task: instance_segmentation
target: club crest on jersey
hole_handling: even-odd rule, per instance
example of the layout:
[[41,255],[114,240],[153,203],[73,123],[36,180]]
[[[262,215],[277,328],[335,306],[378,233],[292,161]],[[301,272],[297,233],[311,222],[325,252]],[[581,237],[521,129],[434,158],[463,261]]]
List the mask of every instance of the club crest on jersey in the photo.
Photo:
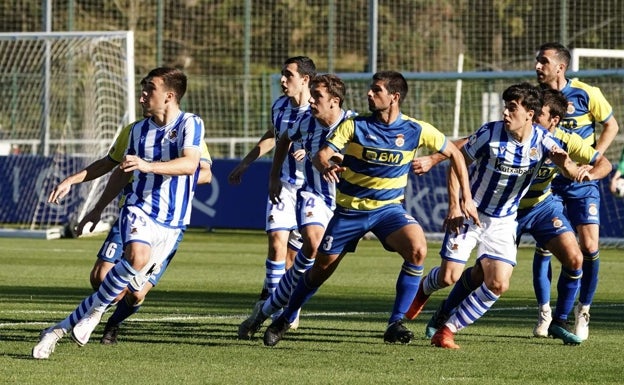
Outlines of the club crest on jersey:
[[176,128],[175,130],[170,131],[168,135],[169,140],[173,141],[174,139],[175,141],[178,135]]
[[598,209],[595,203],[593,203],[589,205],[588,209],[588,213],[592,216],[597,216],[598,214]]
[[556,217],[552,219],[552,223],[553,227],[557,229],[562,227],[563,225],[563,223],[561,219],[557,217]]
[[567,108],[566,111],[567,114],[571,114],[575,112],[575,108],[573,103],[572,102],[568,102]]
[[539,155],[538,150],[536,147],[531,147],[529,151],[529,157],[533,160],[535,160],[539,159]]
[[399,147],[401,147],[405,144],[404,135],[402,134],[398,134],[396,139],[395,141],[395,145]]

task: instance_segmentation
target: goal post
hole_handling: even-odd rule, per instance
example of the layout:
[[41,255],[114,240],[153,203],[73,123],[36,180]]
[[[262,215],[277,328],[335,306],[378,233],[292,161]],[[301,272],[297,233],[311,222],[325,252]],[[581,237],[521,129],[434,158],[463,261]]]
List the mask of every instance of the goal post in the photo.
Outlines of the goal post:
[[[5,183],[0,188],[0,227],[4,228],[0,235],[17,236],[58,237],[73,223],[79,221],[95,202],[108,178],[104,178],[72,187],[71,193],[57,206],[47,204],[47,197],[54,186],[64,178],[105,155],[120,129],[135,119],[134,36],[132,31],[113,31],[109,32],[64,32],[0,33],[0,96],[4,102],[0,105],[0,176]],[[116,216],[117,212],[105,213]]]
[[570,50],[571,59],[570,66],[570,70],[574,72],[579,71],[580,67],[580,59],[583,57],[620,59],[624,59],[624,50],[612,49],[601,49],[579,48],[575,48]]

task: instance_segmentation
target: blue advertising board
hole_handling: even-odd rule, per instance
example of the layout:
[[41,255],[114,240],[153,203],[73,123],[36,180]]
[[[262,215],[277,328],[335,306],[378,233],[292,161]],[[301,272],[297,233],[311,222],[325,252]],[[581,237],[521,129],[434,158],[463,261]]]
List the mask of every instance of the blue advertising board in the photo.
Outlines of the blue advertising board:
[[[240,161],[228,159],[215,159],[213,165],[213,182],[209,185],[198,185],[193,205],[190,227],[241,229],[259,229],[264,230],[270,160],[259,160],[251,164],[243,177],[241,185],[229,185],[227,176]],[[3,182],[0,186],[0,223],[16,223],[31,220],[42,197],[48,195],[53,184],[49,179],[53,178],[57,183],[66,175],[58,175],[59,171],[49,174],[51,168],[58,170],[76,170],[84,166],[81,160],[68,157],[56,159],[34,156],[8,156],[0,158],[0,176]],[[425,232],[441,232],[447,208],[446,170],[448,166],[444,163],[435,167],[425,176],[410,175],[405,197],[406,208],[421,224]],[[624,199],[614,197],[608,190],[608,177],[600,182],[602,198],[600,211],[601,219],[601,237],[624,238]],[[77,198],[71,194],[61,206],[48,207],[45,212],[54,214],[60,222],[76,214]],[[72,189],[72,194],[76,194],[77,189]]]

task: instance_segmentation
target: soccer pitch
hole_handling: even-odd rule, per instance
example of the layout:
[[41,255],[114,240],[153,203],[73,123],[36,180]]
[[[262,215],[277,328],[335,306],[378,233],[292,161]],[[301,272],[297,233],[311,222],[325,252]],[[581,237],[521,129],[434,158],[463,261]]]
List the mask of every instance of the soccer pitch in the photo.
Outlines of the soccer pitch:
[[[425,324],[449,289],[434,293],[420,318],[405,323],[418,337],[409,345],[383,344],[383,334],[394,297],[394,285],[403,260],[398,255],[385,251],[377,240],[361,241],[355,253],[347,255],[336,272],[302,311],[300,329],[291,332],[274,348],[264,347],[261,339],[264,327],[255,340],[243,341],[236,338],[237,327],[249,313],[258,296],[264,274],[266,238],[263,232],[190,230],[162,281],[148,296],[140,312],[125,323],[116,346],[99,345],[103,323],[96,329],[89,344],[80,349],[68,336],[62,340],[49,360],[38,361],[29,357],[42,329],[62,319],[91,291],[88,276],[104,236],[80,239],[44,240],[0,239],[0,384],[9,384],[321,384],[621,384],[624,378],[624,292],[620,279],[624,266],[621,250],[606,249],[601,251],[601,280],[591,313],[590,338],[579,346],[564,346],[560,340],[532,338],[532,330],[537,314],[530,274],[533,249],[521,249],[510,289],[483,318],[457,335],[458,351],[450,351],[432,347],[424,335]],[[439,263],[438,245],[430,244],[426,271]],[[552,266],[557,277],[560,266],[556,261]]]

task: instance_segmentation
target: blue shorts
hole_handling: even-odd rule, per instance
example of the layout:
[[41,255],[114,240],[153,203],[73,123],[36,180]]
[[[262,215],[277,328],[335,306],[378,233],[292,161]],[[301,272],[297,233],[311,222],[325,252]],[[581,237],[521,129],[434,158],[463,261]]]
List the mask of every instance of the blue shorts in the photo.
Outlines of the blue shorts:
[[375,210],[366,211],[356,210],[351,210],[338,207],[334,212],[333,216],[329,222],[321,243],[318,250],[323,253],[330,255],[340,254],[343,252],[354,252],[359,241],[369,231],[376,235],[386,250],[391,251],[395,251],[384,242],[387,236],[399,229],[409,224],[419,224],[416,220],[408,214],[402,205],[396,204],[391,204]]
[[574,183],[564,188],[558,187],[552,189],[556,198],[562,201],[565,208],[565,212],[571,224],[575,229],[578,225],[591,224],[600,224],[600,192],[597,184],[592,182],[587,182],[586,185]]
[[[118,220],[113,223],[113,224],[101,248],[97,254],[97,258],[109,263],[116,264],[123,256],[123,248]],[[172,251],[163,262],[160,269],[157,273],[152,275],[149,279],[150,284],[151,282],[154,287],[162,276],[171,261],[175,255],[184,233],[182,232],[178,238]]]
[[564,208],[561,200],[550,195],[548,198],[531,208],[518,211],[517,219],[518,223],[516,240],[519,243],[522,233],[528,233],[532,235],[536,242],[538,247],[545,247],[548,242],[554,238],[566,232],[573,232],[574,230],[567,217],[564,213]]

